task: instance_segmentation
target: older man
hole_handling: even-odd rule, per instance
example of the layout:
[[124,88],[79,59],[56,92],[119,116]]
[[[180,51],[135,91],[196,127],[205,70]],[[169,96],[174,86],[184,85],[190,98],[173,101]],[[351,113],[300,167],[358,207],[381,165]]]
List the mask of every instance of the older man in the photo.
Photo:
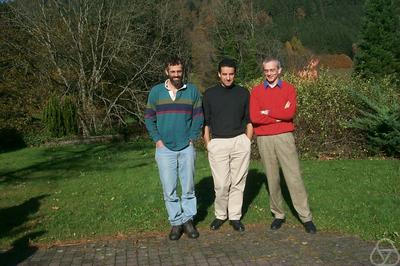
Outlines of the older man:
[[281,168],[295,208],[305,228],[306,232],[311,233],[316,233],[316,228],[312,220],[312,215],[308,203],[307,194],[301,177],[298,156],[293,135],[294,128],[293,119],[295,115],[296,107],[296,92],[294,86],[280,79],[280,75],[282,70],[280,61],[275,58],[267,58],[263,60],[263,69],[265,80],[260,84],[253,88],[250,99],[250,115],[257,138],[257,143],[260,155],[265,168],[267,177],[270,197],[270,208],[275,217],[271,225],[271,230],[276,230],[280,228],[285,220],[285,212],[283,206],[283,199],[280,184],[280,178],[279,165]]

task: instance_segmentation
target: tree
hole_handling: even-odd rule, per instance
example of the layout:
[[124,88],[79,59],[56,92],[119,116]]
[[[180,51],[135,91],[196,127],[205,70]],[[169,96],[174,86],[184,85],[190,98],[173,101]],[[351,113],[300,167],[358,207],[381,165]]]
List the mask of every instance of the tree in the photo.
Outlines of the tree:
[[392,0],[366,0],[364,8],[364,19],[361,32],[361,40],[358,45],[355,60],[355,72],[362,77],[381,77],[385,75],[393,75],[400,78],[400,52],[399,48],[400,38],[400,21],[398,1]]
[[212,2],[215,20],[215,24],[212,28],[213,42],[216,49],[216,61],[218,61],[223,57],[230,57],[238,61],[239,68],[237,82],[245,82],[253,79],[259,75],[259,67],[262,57],[269,55],[278,55],[282,46],[280,42],[270,35],[272,25],[272,20],[266,11],[256,9],[251,0],[236,0],[232,1],[222,0]]
[[[371,95],[357,91],[353,92],[359,115],[353,118],[349,126],[352,128],[358,129],[366,140],[370,151],[374,153],[383,153],[389,156],[400,157],[400,93],[396,92],[396,91],[387,80],[383,79],[375,88],[375,92]],[[384,89],[378,87],[382,86],[387,87]]]
[[20,1],[10,3],[14,11],[16,24],[28,34],[39,48],[30,52],[39,54],[42,60],[41,73],[50,80],[53,90],[51,94],[61,97],[68,97],[76,102],[81,131],[85,136],[95,134],[103,128],[119,124],[125,124],[128,116],[140,123],[143,122],[143,110],[149,87],[161,78],[164,57],[171,53],[186,54],[182,37],[183,23],[174,5],[180,4],[170,1],[145,1],[112,0],[108,1],[98,0],[73,0],[69,1],[55,0],[44,1],[38,0]]
[[[10,8],[7,4],[0,4],[0,69],[0,128],[11,128],[20,132],[26,132],[40,125],[38,118],[40,117],[40,111],[46,97],[46,81],[42,80],[35,77],[40,75],[38,66],[42,63],[38,55],[39,50],[34,45],[30,36],[23,31],[18,25],[11,23],[12,14]],[[34,53],[28,51],[38,50]]]

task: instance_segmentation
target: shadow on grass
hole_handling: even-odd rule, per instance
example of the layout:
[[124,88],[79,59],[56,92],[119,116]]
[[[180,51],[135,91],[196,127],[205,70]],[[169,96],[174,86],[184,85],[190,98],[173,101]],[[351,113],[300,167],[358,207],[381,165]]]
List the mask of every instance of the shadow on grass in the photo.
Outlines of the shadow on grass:
[[34,197],[26,201],[19,205],[0,209],[0,238],[2,238],[13,234],[13,229],[23,224],[29,220],[29,216],[35,213],[39,210],[40,206],[40,201],[50,195],[46,194],[40,196]]
[[4,252],[0,252],[0,258],[1,264],[6,266],[10,265],[16,265],[22,262],[34,254],[38,249],[37,247],[31,246],[30,241],[46,233],[45,231],[39,231],[37,232],[33,232],[26,235],[18,239],[12,243],[12,248]]
[[[289,210],[295,218],[301,222],[296,210],[295,210],[287,185],[285,181],[284,175],[281,168],[280,168],[279,172],[280,178],[280,183],[283,200],[284,200],[289,208]],[[265,175],[263,174],[259,174],[262,175],[265,180],[265,186],[269,196],[270,194],[270,193],[267,180]],[[271,215],[273,216],[272,212]],[[268,201],[270,200],[269,198]]]
[[301,221],[295,208],[294,207],[287,185],[285,181],[284,175],[282,171],[282,169],[280,169],[280,182],[282,194],[284,200],[288,206],[290,211],[292,214],[297,220],[301,222]]
[[262,173],[255,169],[251,169],[248,174],[244,193],[242,212],[242,218],[245,216],[249,209],[252,203],[259,193],[262,186],[266,187],[266,176]]
[[[7,236],[12,237],[22,233],[24,229],[19,228],[29,221],[29,216],[35,213],[39,210],[41,200],[49,196],[50,195],[42,195],[40,196],[34,197],[26,201],[19,205],[0,209],[0,238],[7,237]],[[12,248],[4,252],[0,252],[0,260],[3,265],[15,265],[21,262],[36,252],[37,247],[31,246],[31,241],[47,232],[44,231],[39,231],[37,232],[30,232],[19,238],[11,244]]]
[[[49,178],[61,178],[68,175],[54,175],[55,171],[63,172],[62,170],[90,171],[92,170],[96,171],[100,170],[105,171],[113,169],[113,166],[109,163],[118,159],[115,154],[133,151],[140,151],[145,152],[149,148],[149,144],[140,142],[136,143],[113,143],[105,145],[95,145],[97,144],[82,145],[82,148],[74,149],[74,147],[68,146],[45,149],[36,155],[37,158],[42,158],[46,160],[26,167],[22,167],[14,170],[0,172],[0,183],[13,183],[29,179],[31,174],[44,171],[40,178],[42,179]],[[138,157],[131,160],[141,160],[133,167],[140,167],[151,163],[143,157]]]
[[213,203],[215,198],[214,185],[212,176],[208,176],[203,178],[195,185],[195,191],[197,199],[197,214],[195,217],[194,223],[196,224],[202,221],[204,221],[208,214],[208,210],[209,208]]
[[[214,185],[212,176],[202,178],[196,185],[195,188],[197,198],[198,210],[195,220],[196,224],[200,222],[204,221],[208,214],[208,209],[212,206],[215,199]],[[254,169],[251,169],[248,174],[245,188],[243,201],[242,212],[242,217],[245,216],[250,206],[259,193],[261,188],[263,184],[265,185],[266,181],[265,174],[261,173]]]

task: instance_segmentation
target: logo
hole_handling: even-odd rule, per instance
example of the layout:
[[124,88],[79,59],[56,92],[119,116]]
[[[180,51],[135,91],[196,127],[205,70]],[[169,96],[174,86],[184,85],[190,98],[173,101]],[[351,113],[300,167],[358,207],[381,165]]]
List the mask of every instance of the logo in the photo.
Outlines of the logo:
[[380,240],[379,240],[370,255],[370,261],[373,265],[380,266],[393,266],[397,265],[400,261],[400,255],[398,251],[394,245],[393,241],[389,239],[384,238]]

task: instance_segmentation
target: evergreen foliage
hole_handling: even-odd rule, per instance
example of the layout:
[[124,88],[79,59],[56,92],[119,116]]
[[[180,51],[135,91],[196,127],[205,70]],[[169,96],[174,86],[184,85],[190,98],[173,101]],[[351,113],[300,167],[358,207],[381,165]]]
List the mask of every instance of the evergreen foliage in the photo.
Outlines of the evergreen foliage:
[[289,0],[283,1],[273,0],[269,1],[259,0],[252,1],[261,9],[266,10],[271,17],[273,22],[273,29],[274,36],[282,42],[286,42],[295,36],[308,48],[319,54],[324,53],[344,53],[353,57],[352,44],[356,42],[360,27],[363,0],[331,0],[327,1],[315,0]]
[[54,137],[60,137],[68,135],[75,135],[78,133],[78,129],[77,108],[72,98],[68,97],[64,97],[61,101],[57,96],[52,96],[46,105],[43,112],[43,122],[50,133]]
[[355,60],[355,72],[361,76],[374,78],[386,75],[392,75],[398,78],[400,77],[400,54],[399,50],[400,36],[400,17],[398,13],[399,9],[399,5],[398,1],[392,0],[366,0],[364,8],[364,19],[361,32],[361,38]]
[[235,0],[233,1],[218,1],[214,3],[215,7],[213,11],[215,19],[215,24],[212,29],[212,37],[214,46],[216,51],[215,58],[215,64],[225,57],[233,58],[238,61],[238,72],[236,78],[236,83],[246,82],[258,76],[261,59],[267,54],[276,56],[281,52],[282,44],[271,35],[272,23],[271,19],[265,11],[256,9],[251,0]]
[[63,129],[62,125],[61,114],[61,105],[58,97],[52,97],[48,102],[44,108],[42,120],[48,130],[53,136],[58,137],[62,136],[63,134],[62,129]]
[[354,92],[355,99],[361,104],[358,110],[359,116],[351,122],[350,127],[358,129],[365,134],[369,150],[375,153],[384,153],[385,155],[399,157],[400,155],[400,95],[395,90],[391,90],[386,87],[385,89],[379,88],[374,91],[374,94],[369,94],[358,92]]
[[76,135],[78,132],[78,123],[77,108],[72,98],[70,97],[65,97],[63,101],[62,102],[62,119],[65,130],[65,134],[68,135]]

